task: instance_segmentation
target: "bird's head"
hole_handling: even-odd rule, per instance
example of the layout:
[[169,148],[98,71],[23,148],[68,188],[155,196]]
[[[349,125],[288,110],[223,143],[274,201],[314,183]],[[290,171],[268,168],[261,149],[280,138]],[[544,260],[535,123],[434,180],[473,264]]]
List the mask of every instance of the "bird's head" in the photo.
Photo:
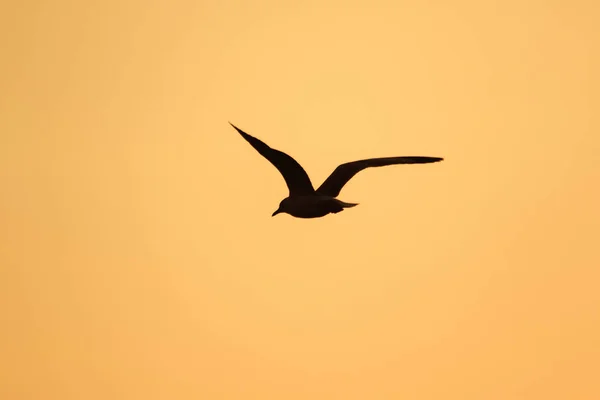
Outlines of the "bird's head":
[[288,205],[288,198],[284,198],[280,203],[277,210],[271,215],[274,216],[280,213],[287,213]]

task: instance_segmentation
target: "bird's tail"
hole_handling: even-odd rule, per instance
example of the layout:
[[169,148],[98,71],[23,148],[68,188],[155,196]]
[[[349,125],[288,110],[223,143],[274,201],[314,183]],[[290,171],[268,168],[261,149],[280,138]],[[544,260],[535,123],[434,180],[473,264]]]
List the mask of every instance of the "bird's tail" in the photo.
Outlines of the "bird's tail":
[[339,204],[344,208],[350,208],[355,206],[359,204],[360,203],[349,203],[341,201],[339,201]]

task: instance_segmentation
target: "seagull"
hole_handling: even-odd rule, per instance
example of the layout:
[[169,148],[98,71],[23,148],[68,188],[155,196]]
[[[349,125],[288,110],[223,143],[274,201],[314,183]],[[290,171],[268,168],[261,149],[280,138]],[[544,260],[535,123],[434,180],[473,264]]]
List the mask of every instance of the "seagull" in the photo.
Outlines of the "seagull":
[[349,203],[336,199],[345,184],[359,172],[366,168],[400,164],[418,164],[439,162],[444,159],[439,157],[409,156],[374,158],[360,160],[346,163],[339,165],[323,183],[315,190],[307,173],[297,161],[286,153],[272,148],[260,140],[243,131],[229,122],[232,127],[259,153],[269,161],[272,165],[276,167],[283,177],[289,190],[289,195],[281,201],[277,210],[271,216],[281,213],[286,213],[297,218],[317,218],[325,216],[331,213],[335,214],[341,212],[345,208],[355,207],[359,203]]

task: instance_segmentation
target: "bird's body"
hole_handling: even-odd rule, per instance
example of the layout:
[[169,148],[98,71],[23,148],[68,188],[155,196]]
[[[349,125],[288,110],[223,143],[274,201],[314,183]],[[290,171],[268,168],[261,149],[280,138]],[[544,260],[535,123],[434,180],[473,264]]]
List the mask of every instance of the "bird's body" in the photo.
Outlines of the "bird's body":
[[292,196],[288,197],[282,201],[282,204],[287,213],[298,218],[315,218],[322,217],[330,213],[337,213],[341,211],[345,208],[353,207],[357,205],[357,203],[347,203],[333,197],[316,193],[312,195],[306,195]]
[[336,198],[344,185],[355,175],[365,168],[401,164],[410,164],[431,163],[440,161],[444,158],[435,157],[411,156],[374,158],[355,161],[339,165],[318,189],[314,189],[310,179],[300,164],[290,156],[280,151],[270,147],[263,142],[241,130],[234,125],[230,123],[255,149],[277,168],[282,175],[289,189],[289,196],[281,201],[279,207],[272,215],[280,213],[287,213],[298,218],[319,218],[331,213],[338,213],[345,208],[355,207],[358,203],[346,203]]

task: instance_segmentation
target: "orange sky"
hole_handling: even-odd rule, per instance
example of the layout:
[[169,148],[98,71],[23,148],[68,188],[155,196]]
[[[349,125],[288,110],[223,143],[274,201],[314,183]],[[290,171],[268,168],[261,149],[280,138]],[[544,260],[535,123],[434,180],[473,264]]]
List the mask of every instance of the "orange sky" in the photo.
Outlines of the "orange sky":
[[[0,395],[2,399],[554,399],[598,399],[600,360],[600,208],[599,35],[600,6],[594,1],[324,1],[122,1],[68,2],[59,0],[10,2],[1,6],[0,123]],[[339,198],[360,206],[321,219],[303,220],[284,215],[270,216],[287,192],[283,178],[229,126],[228,121],[298,159],[317,185],[341,162],[375,156],[422,155],[446,157],[441,164],[387,167],[362,172],[345,187]]]

